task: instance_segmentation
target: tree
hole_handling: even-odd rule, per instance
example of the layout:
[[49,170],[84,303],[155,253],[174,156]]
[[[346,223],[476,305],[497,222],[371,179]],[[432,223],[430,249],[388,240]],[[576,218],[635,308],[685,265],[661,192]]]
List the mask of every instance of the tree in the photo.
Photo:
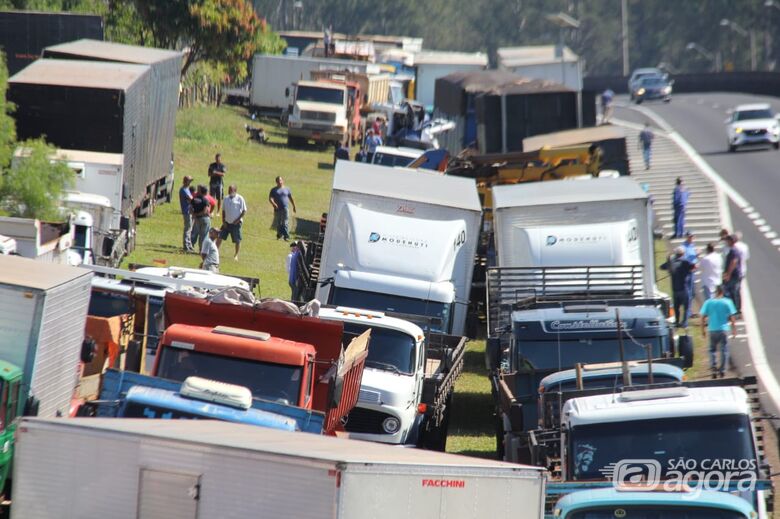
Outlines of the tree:
[[134,6],[152,41],[147,42],[159,47],[174,48],[185,46],[188,51],[182,71],[182,77],[194,63],[201,61],[219,62],[225,65],[228,74],[237,79],[245,78],[247,71],[247,63],[255,52],[280,52],[284,46],[279,37],[270,32],[264,20],[257,15],[250,2],[243,0],[135,0]]
[[12,156],[13,146],[15,139],[15,127],[14,122],[10,114],[10,108],[6,99],[6,92],[7,88],[8,74],[5,62],[5,54],[0,49],[0,171],[9,164]]

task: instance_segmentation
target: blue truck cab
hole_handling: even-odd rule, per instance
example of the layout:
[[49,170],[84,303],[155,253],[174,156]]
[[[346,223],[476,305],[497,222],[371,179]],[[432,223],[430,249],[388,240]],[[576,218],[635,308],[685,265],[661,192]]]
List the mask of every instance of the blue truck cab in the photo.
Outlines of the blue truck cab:
[[292,431],[300,431],[321,434],[324,426],[324,414],[290,405],[253,398],[248,388],[194,377],[189,378],[183,382],[174,381],[131,372],[108,369],[103,375],[99,399],[88,403],[80,414],[101,417],[118,417],[161,419],[208,419],[234,422]]
[[554,506],[553,517],[561,519],[754,519],[758,516],[750,503],[739,497],[723,492],[706,490],[687,492],[647,491],[635,490],[624,491],[612,488],[575,491],[560,499]]
[[[508,350],[502,360],[502,369],[515,375],[511,378],[511,390],[517,403],[522,404],[522,430],[534,429],[538,424],[537,408],[538,390],[543,379],[554,373],[575,368],[577,364],[592,364],[614,362],[621,358],[616,307],[608,303],[586,301],[565,303],[540,303],[533,308],[514,311],[511,315],[511,336]],[[637,305],[619,307],[625,361],[639,361],[648,359],[648,355],[655,359],[672,356],[673,351],[668,327],[663,315],[656,305]]]

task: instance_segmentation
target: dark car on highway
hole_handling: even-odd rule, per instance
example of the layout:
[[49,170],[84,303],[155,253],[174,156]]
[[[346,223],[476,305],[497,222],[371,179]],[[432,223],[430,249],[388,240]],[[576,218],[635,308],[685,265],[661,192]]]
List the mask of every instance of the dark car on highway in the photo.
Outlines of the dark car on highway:
[[634,101],[639,104],[647,100],[662,100],[669,103],[671,100],[673,80],[668,79],[667,75],[657,75],[655,76],[648,76],[640,78],[635,84],[631,96]]

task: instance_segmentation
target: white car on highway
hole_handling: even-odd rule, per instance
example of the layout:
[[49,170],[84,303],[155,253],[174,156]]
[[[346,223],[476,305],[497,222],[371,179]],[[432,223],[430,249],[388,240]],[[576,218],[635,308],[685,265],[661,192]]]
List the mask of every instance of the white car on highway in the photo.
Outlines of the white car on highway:
[[750,145],[763,145],[770,144],[776,149],[780,148],[780,122],[773,113],[769,104],[752,104],[740,105],[735,108],[730,118],[726,120],[728,137],[728,152],[734,152],[739,147]]

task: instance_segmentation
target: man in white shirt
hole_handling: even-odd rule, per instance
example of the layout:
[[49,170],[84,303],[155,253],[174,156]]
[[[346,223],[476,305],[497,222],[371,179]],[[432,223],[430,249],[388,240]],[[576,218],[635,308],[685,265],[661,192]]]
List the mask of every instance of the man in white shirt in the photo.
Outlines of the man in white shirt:
[[229,186],[229,193],[222,203],[222,217],[223,225],[216,243],[217,247],[230,236],[235,245],[235,253],[234,260],[238,261],[240,248],[240,243],[242,239],[241,228],[243,222],[243,218],[247,211],[247,206],[243,197],[237,193],[237,186],[234,184]]
[[742,240],[742,231],[737,231],[733,234],[737,240],[734,246],[738,249],[741,254],[742,259],[741,270],[742,275],[741,279],[745,280],[747,269],[747,261],[750,256],[749,248],[747,244]]
[[215,242],[218,237],[220,232],[219,229],[211,228],[202,243],[201,250],[201,256],[202,260],[200,266],[201,269],[210,271],[215,273],[219,273],[219,250]]
[[699,263],[700,279],[702,287],[703,298],[705,302],[715,296],[716,287],[721,284],[722,280],[723,266],[723,259],[721,255],[716,252],[713,244],[709,243],[706,247],[706,254],[701,258]]

